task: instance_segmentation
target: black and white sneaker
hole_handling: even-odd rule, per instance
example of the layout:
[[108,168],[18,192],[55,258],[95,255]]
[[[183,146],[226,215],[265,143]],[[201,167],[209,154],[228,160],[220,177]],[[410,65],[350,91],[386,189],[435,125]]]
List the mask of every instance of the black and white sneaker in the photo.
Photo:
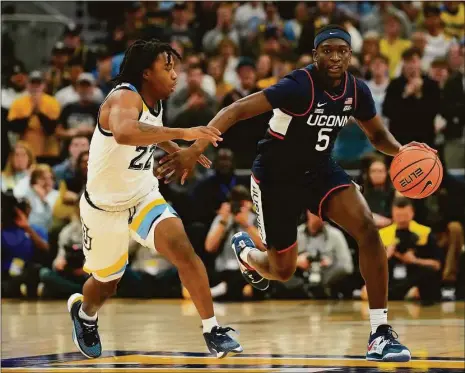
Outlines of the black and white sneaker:
[[392,328],[390,325],[380,325],[374,334],[370,334],[366,355],[366,359],[372,361],[395,362],[408,362],[411,358],[411,354],[408,348],[399,342],[397,333]]
[[243,352],[242,346],[234,339],[227,334],[227,333],[231,331],[235,331],[233,328],[229,327],[224,328],[219,326],[214,326],[210,333],[203,333],[204,338],[206,342],[208,348],[210,352],[218,358],[223,358],[230,354],[237,354]]
[[69,298],[67,303],[73,324],[73,330],[72,335],[73,341],[82,354],[88,358],[98,358],[102,353],[102,348],[98,331],[98,320],[94,321],[83,320],[79,316],[79,311],[82,304],[83,298],[82,294],[76,293]]
[[231,242],[232,248],[239,263],[240,268],[242,275],[247,282],[257,289],[263,291],[268,289],[270,281],[262,276],[254,269],[242,260],[239,254],[247,247],[256,249],[254,242],[246,232],[237,232],[233,237]]

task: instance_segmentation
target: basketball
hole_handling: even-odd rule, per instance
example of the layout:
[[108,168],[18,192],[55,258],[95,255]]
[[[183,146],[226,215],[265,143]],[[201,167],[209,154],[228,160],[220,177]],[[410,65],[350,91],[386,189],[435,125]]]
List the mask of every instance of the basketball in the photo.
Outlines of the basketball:
[[392,161],[390,169],[390,174],[391,180],[395,188],[403,195],[410,198],[417,199],[428,197],[436,191],[441,183],[443,175],[443,168],[440,160],[435,153],[427,149],[419,147],[410,147],[397,154]]

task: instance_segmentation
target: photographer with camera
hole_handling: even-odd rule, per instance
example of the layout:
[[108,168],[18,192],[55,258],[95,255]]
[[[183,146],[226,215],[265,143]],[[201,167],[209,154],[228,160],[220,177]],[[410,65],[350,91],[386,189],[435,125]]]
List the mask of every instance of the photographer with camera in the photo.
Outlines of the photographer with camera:
[[230,244],[233,235],[241,231],[247,232],[260,250],[266,250],[260,238],[258,230],[256,226],[256,216],[252,209],[252,203],[250,194],[246,187],[238,185],[232,188],[227,202],[222,203],[211,225],[205,241],[205,250],[210,253],[216,253],[215,268],[217,275],[217,281],[211,281],[219,284],[212,289],[213,296],[218,295],[225,295],[225,299],[238,300],[243,298],[243,292],[245,283],[238,269],[238,263],[234,253],[231,249]]
[[431,232],[431,228],[420,224],[413,220],[415,214],[413,206],[410,200],[404,197],[398,197],[393,201],[392,212],[393,224],[380,230],[380,235],[387,252],[390,271],[390,298],[398,300],[403,299],[407,292],[414,287],[418,288],[419,296],[423,304],[433,304],[441,299],[441,273],[443,257],[441,250],[439,249]]
[[1,264],[2,292],[5,297],[15,297],[21,294],[33,297],[37,295],[37,291],[39,282],[39,276],[40,264],[43,260],[44,254],[48,253],[49,248],[47,231],[41,227],[29,223],[28,218],[32,208],[27,200],[18,200],[10,193],[2,193],[1,200],[2,207],[1,214],[1,243],[2,247]]
[[297,275],[301,275],[308,280],[309,290],[312,296],[323,297],[330,295],[335,285],[352,273],[354,268],[351,254],[346,240],[342,232],[338,229],[324,222],[317,216],[307,211],[307,221],[298,227],[297,243],[299,250],[299,254],[297,258],[297,266],[298,270]]

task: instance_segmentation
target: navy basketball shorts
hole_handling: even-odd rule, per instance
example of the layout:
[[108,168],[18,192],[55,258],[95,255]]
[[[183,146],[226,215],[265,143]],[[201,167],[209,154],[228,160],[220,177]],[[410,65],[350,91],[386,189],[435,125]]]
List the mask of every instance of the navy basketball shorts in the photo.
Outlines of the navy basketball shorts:
[[263,243],[270,249],[275,249],[281,253],[292,249],[296,245],[297,235],[297,226],[302,213],[307,209],[314,214],[325,220],[325,211],[327,202],[336,191],[353,185],[352,180],[342,168],[332,161],[328,165],[317,170],[306,172],[301,182],[271,181],[267,182],[266,177],[261,181],[260,176],[260,171],[254,168],[251,179],[251,192],[254,205],[258,218],[258,229]]

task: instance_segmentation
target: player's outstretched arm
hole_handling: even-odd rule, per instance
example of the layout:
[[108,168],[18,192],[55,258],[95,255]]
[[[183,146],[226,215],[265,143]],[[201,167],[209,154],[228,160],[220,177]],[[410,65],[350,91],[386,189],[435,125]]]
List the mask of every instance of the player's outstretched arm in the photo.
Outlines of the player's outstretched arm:
[[[260,115],[273,109],[265,94],[261,91],[243,98],[224,108],[212,119],[208,125],[208,128],[212,127],[218,129],[222,134],[239,121]],[[191,147],[194,150],[200,155],[208,145],[208,141],[199,138]]]
[[217,142],[222,140],[220,136],[220,132],[215,128],[199,127],[194,127],[185,129],[177,128],[169,128],[149,125],[138,121],[140,110],[142,107],[142,101],[139,95],[134,92],[127,90],[122,90],[113,94],[109,103],[110,107],[108,117],[108,122],[109,128],[118,144],[142,146],[178,139],[189,141],[200,139],[210,142],[217,146]]
[[394,156],[405,148],[411,146],[417,146],[425,148],[436,153],[437,151],[431,148],[426,144],[422,143],[414,142],[409,143],[402,146],[389,131],[383,123],[381,118],[379,115],[375,115],[372,119],[365,121],[356,121],[365,133],[374,147],[381,152],[388,155]]

